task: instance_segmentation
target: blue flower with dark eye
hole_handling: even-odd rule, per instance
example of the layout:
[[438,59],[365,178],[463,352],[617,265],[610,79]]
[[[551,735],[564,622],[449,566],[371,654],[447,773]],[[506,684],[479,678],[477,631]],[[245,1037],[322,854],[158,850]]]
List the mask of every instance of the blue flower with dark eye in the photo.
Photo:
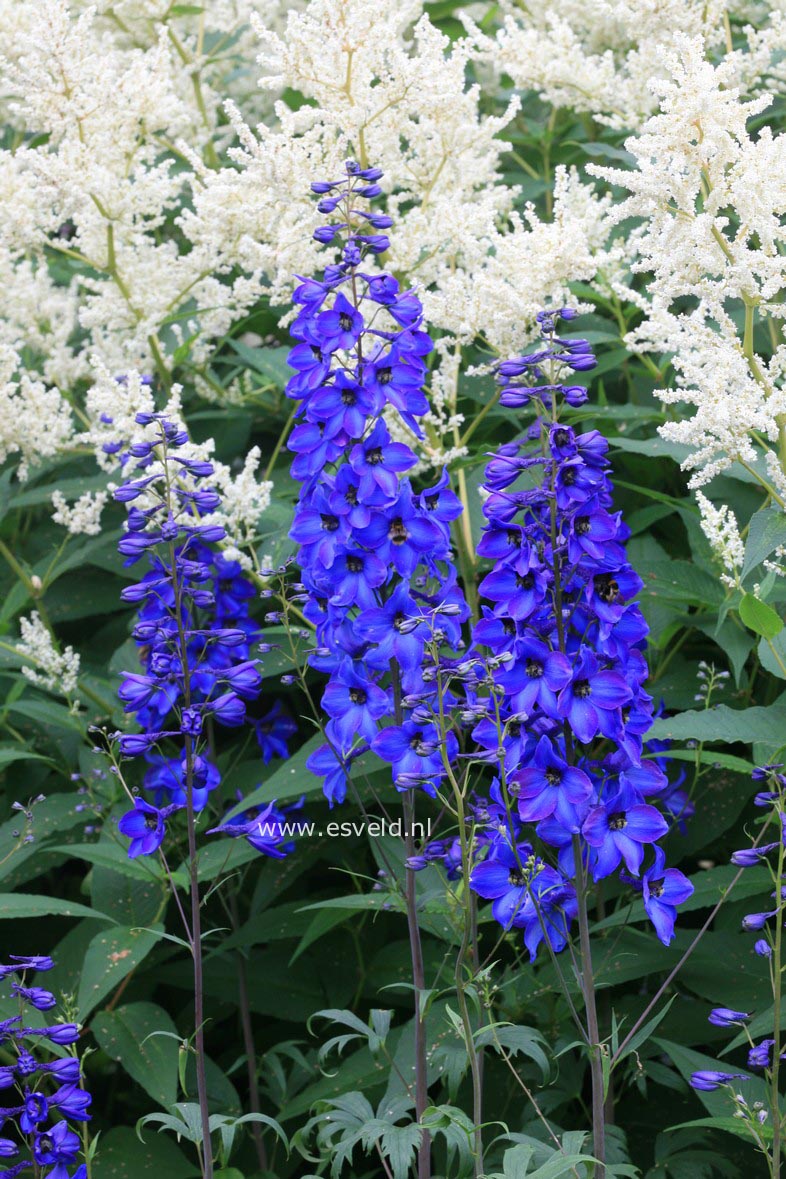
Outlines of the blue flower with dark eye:
[[493,847],[493,853],[474,867],[470,879],[470,887],[481,897],[493,901],[492,912],[496,922],[508,929],[526,906],[529,890],[529,874],[527,868],[532,859],[532,847],[528,844],[519,845],[514,849],[505,842],[501,841]]
[[385,423],[380,419],[374,426],[368,437],[354,446],[349,454],[349,462],[352,469],[359,477],[358,496],[365,503],[378,507],[385,507],[395,502],[398,494],[398,476],[415,465],[418,460],[407,445],[392,441]]
[[331,384],[325,384],[314,390],[308,399],[306,412],[310,420],[323,423],[327,435],[332,438],[340,434],[348,441],[361,438],[368,418],[379,414],[384,404],[384,399],[380,392],[374,388],[361,384],[342,370],[335,374]]
[[338,293],[331,309],[318,314],[315,323],[316,330],[323,352],[331,353],[339,349],[350,351],[356,343],[364,328],[364,320],[362,315],[348,300],[343,294]]
[[130,859],[141,855],[149,855],[155,853],[163,842],[165,835],[164,813],[156,807],[147,803],[138,797],[134,802],[134,809],[124,814],[118,822],[118,828],[122,834],[131,840],[128,852]]
[[387,564],[373,552],[358,547],[338,554],[331,568],[331,603],[340,606],[358,605],[362,608],[372,608],[377,601],[374,591],[384,584],[388,575]]
[[599,879],[609,875],[624,860],[626,867],[636,877],[639,873],[646,844],[653,843],[668,832],[668,823],[657,809],[640,801],[630,787],[621,787],[617,792],[591,809],[582,827],[582,836],[595,851],[594,878]]
[[344,752],[352,748],[355,736],[361,736],[370,742],[376,737],[378,720],[390,712],[391,708],[386,692],[371,680],[360,675],[350,665],[344,664],[327,686],[322,698],[323,707],[330,718],[326,730],[329,737],[334,738],[340,750]]
[[555,720],[559,715],[557,694],[571,683],[572,673],[570,661],[564,654],[551,648],[535,635],[528,636],[516,643],[516,659],[510,670],[500,675],[499,681],[510,698],[511,708],[517,713],[528,715],[539,709]]
[[[434,793],[432,783],[445,775],[443,760],[442,743],[439,731],[433,723],[422,724],[410,719],[402,724],[388,727],[379,732],[370,744],[373,752],[393,766],[393,777],[395,784],[404,776],[422,779],[422,783],[429,793]],[[454,760],[458,752],[458,743],[454,734],[448,731],[445,739],[448,760]]]
[[632,698],[632,692],[623,675],[616,671],[603,669],[594,655],[585,647],[574,667],[572,681],[560,693],[558,703],[559,714],[565,719],[579,740],[584,743],[590,743],[600,730],[601,721],[599,713],[618,710]]
[[527,821],[536,821],[553,815],[570,830],[574,814],[573,808],[589,798],[593,791],[592,781],[584,771],[570,764],[559,754],[549,738],[543,735],[538,743],[529,766],[512,774],[510,781],[510,791],[517,801],[518,812],[521,818]]
[[660,940],[667,946],[673,938],[677,907],[687,901],[694,891],[694,886],[682,872],[676,869],[665,867],[665,854],[661,848],[656,846],[654,850],[655,862],[644,874],[642,879],[644,907]]
[[408,481],[403,480],[398,500],[384,512],[376,513],[367,528],[359,530],[357,537],[363,546],[376,552],[387,565],[391,565],[403,577],[409,579],[422,561],[448,557],[449,552],[443,530],[439,526],[423,516],[414,499]]
[[33,1132],[38,1124],[46,1120],[49,1113],[49,1103],[42,1093],[26,1091],[24,1095],[22,1112],[19,1119],[19,1126],[26,1135]]

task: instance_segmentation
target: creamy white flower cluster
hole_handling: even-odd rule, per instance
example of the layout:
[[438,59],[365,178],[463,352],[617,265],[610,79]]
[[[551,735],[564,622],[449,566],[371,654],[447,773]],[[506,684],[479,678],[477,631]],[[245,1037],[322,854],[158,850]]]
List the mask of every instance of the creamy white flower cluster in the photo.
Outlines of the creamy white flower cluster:
[[[295,275],[320,266],[320,248],[311,238],[314,213],[309,187],[314,176],[329,175],[350,154],[382,166],[389,184],[388,205],[396,223],[388,265],[406,282],[417,283],[429,323],[462,345],[482,334],[492,350],[509,351],[529,342],[537,309],[548,301],[570,303],[569,280],[593,280],[605,232],[606,201],[597,201],[575,175],[558,174],[554,220],[541,221],[532,208],[514,214],[517,190],[499,179],[504,132],[520,105],[513,97],[501,116],[482,113],[480,85],[467,83],[468,69],[482,67],[488,40],[465,15],[466,35],[452,42],[431,23],[421,0],[220,0],[193,10],[158,0],[42,1],[34,8],[0,0],[0,54],[6,59],[0,101],[16,140],[0,157],[0,192],[5,213],[0,230],[0,342],[32,355],[59,422],[69,421],[75,383],[91,381],[96,363],[108,373],[154,372],[164,379],[175,346],[189,358],[195,386],[203,396],[222,397],[207,371],[213,346],[262,295],[285,305]],[[435,405],[432,450],[437,460],[462,453],[454,438],[455,414]],[[304,96],[297,111],[275,97],[287,90]],[[62,430],[53,436],[60,447],[69,441]]]
[[[644,317],[626,341],[633,350],[671,355],[677,384],[655,392],[664,402],[680,406],[680,415],[661,427],[664,437],[690,447],[684,467],[692,471],[691,486],[700,487],[738,460],[777,498],[786,503],[786,478],[781,460],[786,407],[786,346],[781,342],[784,305],[778,301],[786,282],[786,136],[761,125],[754,135],[749,128],[750,119],[766,110],[771,100],[767,94],[745,101],[734,83],[734,63],[723,62],[716,67],[706,60],[702,40],[682,38],[665,62],[671,77],[652,86],[660,101],[659,109],[625,145],[636,161],[636,170],[591,166],[589,171],[627,189],[630,195],[609,210],[610,221],[638,218],[639,225],[626,236],[635,275],[645,275],[644,289],[618,283],[618,295],[638,305]],[[765,324],[773,350],[765,356],[757,348],[756,330]],[[718,534],[718,520],[707,514],[705,497],[700,500],[708,533]]]
[[31,683],[72,699],[77,690],[81,659],[71,646],[59,649],[50,631],[36,610],[28,616],[20,618],[20,637],[16,644],[17,650],[28,662],[21,667],[22,675]]
[[[486,43],[486,58],[496,73],[508,75],[517,87],[536,90],[549,104],[591,114],[597,122],[623,131],[637,128],[658,108],[651,82],[668,76],[667,60],[687,36],[701,45],[703,54],[725,56],[729,73],[742,88],[782,91],[786,83],[782,52],[784,44],[784,14],[782,4],[729,4],[724,0],[592,0],[554,0],[544,5],[518,3],[513,0],[502,0],[503,24],[497,36]],[[736,20],[756,22],[744,25],[746,45],[735,49],[730,16]]]

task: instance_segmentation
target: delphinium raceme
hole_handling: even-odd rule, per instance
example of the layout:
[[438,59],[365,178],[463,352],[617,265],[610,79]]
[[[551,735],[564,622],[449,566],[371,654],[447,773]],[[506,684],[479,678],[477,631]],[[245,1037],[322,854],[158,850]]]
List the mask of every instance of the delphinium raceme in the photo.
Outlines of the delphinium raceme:
[[[473,633],[473,648],[491,651],[500,660],[489,695],[474,704],[481,717],[472,734],[500,775],[492,790],[492,800],[509,821],[497,824],[497,837],[483,846],[483,860],[472,870],[471,888],[494,902],[493,913],[504,927],[521,927],[532,955],[544,937],[553,952],[564,947],[572,917],[577,916],[587,1041],[592,1073],[594,1154],[604,1161],[604,1054],[597,1014],[588,916],[594,887],[620,869],[642,885],[645,909],[663,943],[672,939],[676,908],[693,890],[683,873],[667,868],[658,842],[670,825],[654,802],[668,790],[667,776],[653,760],[642,759],[642,739],[652,723],[652,698],[643,690],[648,668],[641,649],[648,629],[635,600],[642,583],[625,558],[626,525],[613,509],[606,440],[595,430],[580,432],[562,419],[587,399],[585,387],[570,382],[572,372],[590,370],[595,362],[587,341],[560,338],[557,323],[575,312],[541,312],[542,344],[535,352],[500,364],[501,405],[531,409],[535,417],[524,438],[502,445],[486,468],[485,525],[477,552],[495,563],[479,587],[487,603]],[[528,825],[521,844],[510,839],[521,823]]]
[[[0,1022],[0,1163],[9,1163],[0,1173],[0,1179],[10,1179],[30,1170],[36,1179],[87,1179],[86,1165],[77,1161],[87,1147],[83,1129],[90,1116],[91,1095],[81,1086],[81,1069],[75,1046],[80,1034],[76,1023],[45,1023],[57,1005],[56,996],[38,983],[38,975],[51,969],[54,964],[49,956],[10,956],[10,962],[0,965],[0,980],[8,986],[6,1000],[19,1005],[19,1014]],[[57,1054],[55,1048],[67,1048],[67,1054]]]
[[[200,1159],[205,1179],[213,1175],[213,1164],[208,1115],[204,1041],[204,993],[202,973],[202,930],[197,833],[211,793],[221,781],[213,752],[214,725],[237,727],[246,721],[246,703],[259,695],[262,674],[250,652],[259,632],[247,609],[254,592],[239,567],[216,548],[226,535],[221,524],[201,521],[218,507],[219,495],[206,481],[213,472],[211,464],[195,455],[184,430],[161,413],[142,413],[135,421],[149,437],[130,446],[124,465],[127,478],[113,495],[128,506],[127,529],[118,546],[129,566],[145,556],[148,568],[139,581],[123,590],[122,599],[137,606],[137,619],[132,632],[140,651],[143,671],[123,673],[119,694],[128,713],[134,716],[142,731],[117,734],[111,748],[120,754],[114,767],[134,806],[119,819],[119,831],[129,839],[129,857],[158,854],[167,874],[184,925],[194,964],[195,1057],[202,1137]],[[285,815],[273,803],[261,811],[236,816],[209,831],[244,837],[261,853],[279,857],[293,849],[281,825]],[[164,847],[170,822],[174,839],[185,828],[191,916],[181,906]],[[124,761],[130,758],[143,759],[142,784],[154,796],[151,803],[127,786]],[[274,730],[275,716],[267,718]]]
[[[315,232],[318,241],[337,244],[341,257],[318,279],[303,279],[293,295],[300,310],[290,330],[297,342],[288,359],[296,372],[287,385],[287,395],[301,404],[289,447],[295,454],[291,473],[301,485],[291,536],[298,543],[303,613],[316,630],[316,645],[309,662],[329,678],[320,703],[327,717],[324,746],[309,759],[309,768],[324,779],[324,791],[332,805],[345,799],[352,762],[369,747],[391,765],[392,781],[403,796],[405,830],[410,833],[416,787],[434,795],[457,751],[454,735],[440,732],[422,701],[435,693],[435,647],[457,648],[468,612],[451,558],[450,525],[462,510],[444,475],[433,486],[417,492],[407,475],[418,462],[410,446],[393,438],[391,420],[400,420],[415,436],[422,436],[418,420],[429,409],[423,390],[431,340],[422,326],[422,307],[414,291],[402,291],[396,279],[372,264],[390,245],[384,231],[392,224],[386,215],[366,211],[365,202],[379,195],[381,171],[347,162],[342,178],[313,184],[321,212],[335,219]],[[412,870],[405,875],[414,987],[421,993],[425,986]],[[427,1105],[424,1024],[418,1013],[416,1053],[417,1118]],[[420,1175],[429,1175],[428,1135],[423,1134],[419,1156]],[[414,842],[407,834],[407,853],[414,853]]]
[[763,1074],[768,1092],[768,1104],[746,1098],[744,1074],[722,1070],[699,1070],[692,1075],[691,1083],[698,1091],[728,1090],[735,1117],[748,1128],[752,1138],[765,1157],[771,1179],[780,1179],[784,1131],[784,1114],[781,1107],[780,1077],[786,1053],[782,1030],[783,996],[783,933],[786,910],[786,776],[781,765],[767,765],[753,771],[753,779],[766,787],[755,795],[754,804],[766,811],[758,836],[752,846],[734,852],[730,861],[741,869],[760,872],[763,891],[772,885],[772,909],[745,915],[741,927],[754,938],[753,950],[769,973],[773,1000],[771,1009],[759,1014],[724,1008],[713,1009],[708,1018],[714,1026],[726,1027],[739,1033],[732,1046],[748,1041],[747,1064],[750,1069]]

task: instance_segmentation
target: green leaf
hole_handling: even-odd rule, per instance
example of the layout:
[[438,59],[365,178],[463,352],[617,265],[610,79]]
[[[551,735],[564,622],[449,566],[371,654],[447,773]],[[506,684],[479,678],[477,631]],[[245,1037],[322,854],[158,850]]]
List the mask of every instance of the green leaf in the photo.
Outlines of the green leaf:
[[741,576],[743,580],[778,547],[786,543],[786,514],[780,508],[766,508],[755,513],[750,521]]
[[[755,1101],[762,1101],[767,1105],[767,1091],[763,1079],[754,1076],[735,1064],[733,1068],[709,1057],[693,1051],[674,1042],[655,1037],[652,1042],[665,1051],[684,1080],[688,1082],[694,1071],[713,1070],[740,1073],[745,1078],[734,1082],[735,1092],[741,1092],[750,1105]],[[723,1117],[733,1113],[733,1101],[728,1091],[723,1088],[709,1092],[693,1091],[712,1117]]]
[[744,624],[751,630],[767,639],[774,639],[783,629],[783,621],[772,607],[760,600],[750,593],[746,593],[740,602],[739,613]]
[[52,700],[42,698],[13,701],[5,705],[5,710],[24,717],[42,726],[53,726],[83,736],[83,723],[63,705]]
[[766,671],[780,679],[786,679],[786,630],[781,630],[773,639],[764,638],[760,639],[757,651],[760,662]]
[[25,760],[36,760],[44,762],[51,765],[55,764],[52,760],[41,754],[17,745],[0,745],[0,769],[16,761]]
[[283,389],[293,372],[285,360],[290,350],[288,346],[273,348],[259,348],[249,346],[234,338],[228,341],[230,345],[247,367],[251,368],[266,377],[278,388]]
[[[700,764],[726,769],[749,776],[755,768],[754,762],[730,754],[726,754],[713,750],[697,749],[684,749],[670,747],[665,755],[670,760],[688,761],[692,764],[698,759]],[[662,752],[659,756],[665,756]]]
[[[105,1011],[95,1015],[90,1026],[100,1047],[114,1060],[118,1061],[129,1075],[162,1107],[171,1108],[177,1100],[179,1041],[177,1030],[171,1018],[164,1009],[150,1002],[134,1002],[111,1012]],[[152,1035],[158,1032],[167,1032],[169,1035]]]
[[92,1179],[192,1179],[200,1174],[199,1170],[183,1153],[173,1140],[161,1134],[151,1135],[143,1143],[130,1127],[121,1126],[112,1129],[101,1135],[91,1170]]
[[15,919],[26,919],[49,916],[88,917],[108,921],[112,920],[107,915],[76,902],[63,900],[54,897],[12,893],[3,895],[0,899],[0,918]]
[[158,862],[152,857],[147,857],[143,860],[130,859],[126,850],[108,838],[98,843],[74,844],[53,849],[82,860],[89,864],[96,865],[111,869],[133,879],[148,882],[160,879],[163,874]]
[[[732,1116],[717,1116],[693,1120],[688,1122],[683,1122],[668,1128],[669,1131],[694,1128],[718,1129],[729,1132],[749,1143],[753,1143],[754,1139],[745,1122]],[[757,1127],[757,1131],[764,1140],[772,1140],[772,1126],[765,1125]]]
[[689,561],[669,560],[653,562],[643,567],[637,562],[637,570],[643,578],[644,586],[641,595],[642,599],[653,598],[661,602],[691,605],[705,605],[717,608],[724,599],[724,591],[718,579]]
[[783,742],[783,735],[786,730],[786,706],[780,702],[767,706],[755,706],[744,709],[733,709],[724,704],[705,710],[689,710],[670,717],[656,719],[644,740],[675,740],[717,741],[724,743],[741,743],[759,742],[777,747]]
[[158,942],[163,926],[158,925],[151,930],[117,926],[108,931],[97,934],[90,945],[84,960],[77,1001],[79,1016],[82,1021],[127,975],[137,967]]
[[[312,754],[324,744],[324,737],[320,734],[316,734],[269,776],[266,781],[229,812],[229,818],[249,808],[266,804],[274,800],[287,800],[322,791],[322,779],[308,770],[305,763]],[[264,777],[265,769],[260,760],[258,764],[259,777]]]

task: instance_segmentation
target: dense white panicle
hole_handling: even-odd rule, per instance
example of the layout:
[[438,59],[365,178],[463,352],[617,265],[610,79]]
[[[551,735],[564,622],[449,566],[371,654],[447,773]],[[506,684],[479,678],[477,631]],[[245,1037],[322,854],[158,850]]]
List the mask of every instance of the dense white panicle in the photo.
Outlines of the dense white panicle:
[[22,675],[31,683],[67,697],[73,697],[77,689],[80,666],[80,657],[69,644],[60,652],[53,637],[36,610],[28,616],[19,619],[21,636],[16,643],[16,649],[30,663],[21,666]]
[[728,505],[715,506],[700,490],[697,494],[701,526],[716,558],[723,568],[722,581],[731,588],[737,587],[743,566],[745,545],[741,537],[736,517]]
[[609,209],[609,221],[637,218],[641,224],[627,237],[633,271],[647,275],[646,294],[634,297],[645,317],[627,339],[633,350],[672,354],[677,387],[656,390],[663,401],[693,406],[693,417],[672,420],[661,428],[665,437],[687,445],[691,452],[684,465],[693,471],[692,486],[703,485],[736,458],[753,465],[758,454],[752,435],[776,444],[786,406],[783,347],[778,347],[769,363],[755,353],[753,328],[760,315],[783,315],[783,305],[774,301],[786,283],[786,229],[786,137],[762,128],[754,139],[747,122],[769,106],[769,95],[745,101],[735,86],[733,63],[726,61],[715,67],[705,59],[703,41],[682,37],[664,61],[671,77],[652,83],[661,107],[625,145],[637,162],[635,171],[590,165],[589,171],[629,190],[627,198]]
[[84,492],[72,505],[68,504],[63,494],[59,489],[52,494],[51,501],[55,510],[52,517],[55,523],[62,525],[70,534],[98,535],[101,530],[101,515],[108,498],[107,492]]
[[73,442],[73,425],[71,407],[61,396],[58,390],[31,376],[22,370],[20,356],[12,347],[0,343],[0,462],[12,455],[19,454],[18,477],[23,480],[28,477],[30,466],[44,458],[51,457]]
[[555,0],[545,5],[519,4],[511,0],[502,0],[503,26],[496,38],[486,41],[486,59],[499,74],[508,74],[519,88],[537,90],[550,104],[592,114],[597,122],[622,130],[638,128],[658,107],[651,81],[668,76],[667,57],[690,37],[703,53],[726,54],[728,75],[747,89],[783,90],[785,76],[782,56],[784,41],[783,13],[777,5],[735,5],[735,15],[755,19],[760,28],[746,28],[748,43],[743,49],[733,49],[726,0],[595,0],[591,5],[581,0]]

